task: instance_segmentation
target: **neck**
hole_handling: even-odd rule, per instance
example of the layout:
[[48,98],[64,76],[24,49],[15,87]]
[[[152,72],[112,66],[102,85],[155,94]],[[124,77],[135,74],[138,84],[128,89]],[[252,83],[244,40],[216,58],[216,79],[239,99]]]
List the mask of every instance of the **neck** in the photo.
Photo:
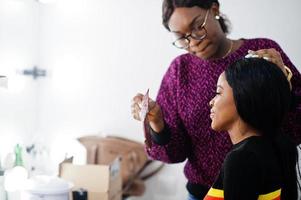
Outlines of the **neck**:
[[230,138],[232,142],[232,144],[236,144],[244,140],[244,139],[248,138],[252,136],[260,136],[260,134],[255,130],[243,124],[238,124],[238,125],[233,127],[229,130],[228,131]]
[[226,56],[227,54],[231,53],[231,50],[233,49],[230,49],[232,45],[231,44],[231,40],[225,37],[226,38],[221,39],[223,40],[221,41],[215,56],[213,57],[218,58],[222,58]]

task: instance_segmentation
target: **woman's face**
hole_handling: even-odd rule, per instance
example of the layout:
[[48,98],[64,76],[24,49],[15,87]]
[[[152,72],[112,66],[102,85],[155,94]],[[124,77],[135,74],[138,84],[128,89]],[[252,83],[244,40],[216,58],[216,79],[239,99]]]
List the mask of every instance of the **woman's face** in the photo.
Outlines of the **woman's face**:
[[214,98],[210,101],[211,110],[210,117],[212,121],[211,126],[213,130],[218,131],[227,131],[231,129],[235,123],[239,121],[241,119],[240,118],[237,112],[234,100],[232,88],[229,85],[226,79],[225,74],[226,73],[222,73],[219,77],[217,84],[216,94]]
[[170,18],[169,22],[169,26],[170,30],[175,36],[175,40],[188,35],[201,26],[205,20],[207,12],[208,11],[208,14],[206,22],[205,27],[207,33],[205,38],[200,41],[189,37],[190,43],[186,50],[202,59],[208,59],[214,56],[217,52],[219,48],[221,41],[225,38],[225,34],[222,30],[218,20],[215,19],[215,15],[219,14],[218,6],[212,6],[212,9],[207,10],[194,6],[196,7],[186,8],[187,7],[176,8]]

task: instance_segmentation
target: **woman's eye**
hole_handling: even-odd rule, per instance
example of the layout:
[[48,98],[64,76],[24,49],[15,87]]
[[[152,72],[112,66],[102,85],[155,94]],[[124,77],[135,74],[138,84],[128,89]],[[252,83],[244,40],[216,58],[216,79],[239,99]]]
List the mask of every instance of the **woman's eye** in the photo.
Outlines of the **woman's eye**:
[[193,28],[197,31],[199,31],[203,29],[203,28],[202,24],[200,24],[194,27],[196,28]]
[[215,92],[215,95],[220,95],[222,93],[219,92]]

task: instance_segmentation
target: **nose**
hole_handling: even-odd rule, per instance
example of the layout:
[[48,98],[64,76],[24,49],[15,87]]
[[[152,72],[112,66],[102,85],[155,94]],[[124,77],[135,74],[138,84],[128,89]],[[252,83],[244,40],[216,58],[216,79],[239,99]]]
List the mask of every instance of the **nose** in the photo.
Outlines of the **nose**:
[[201,41],[199,40],[194,39],[190,36],[189,38],[190,42],[189,44],[189,48],[191,48],[195,47],[199,45]]
[[214,104],[214,99],[212,99],[209,103],[209,107],[212,108]]
[[190,41],[189,45],[187,49],[189,52],[195,54],[196,51],[197,53],[199,46],[199,45],[201,42],[201,41],[194,39],[190,37],[189,39]]

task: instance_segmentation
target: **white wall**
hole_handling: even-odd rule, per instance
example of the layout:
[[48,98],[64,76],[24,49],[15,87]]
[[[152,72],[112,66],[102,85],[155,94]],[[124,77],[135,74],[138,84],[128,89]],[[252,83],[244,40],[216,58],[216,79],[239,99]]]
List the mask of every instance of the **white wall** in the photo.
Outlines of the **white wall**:
[[0,89],[0,157],[3,157],[18,142],[30,142],[31,135],[35,132],[36,114],[36,89],[37,83],[33,82],[30,77],[26,77],[16,74],[17,69],[18,71],[28,68],[32,68],[37,62],[37,19],[37,6],[30,0],[26,0],[22,1],[18,0],[0,0],[0,75],[4,75],[8,76],[8,90]]
[[298,0],[281,1],[283,0],[267,0],[263,1],[257,0],[253,1],[227,0],[220,0],[221,5],[221,9],[229,18],[232,24],[232,32],[229,37],[238,38],[268,37],[276,41],[287,54],[298,69],[301,70],[301,66],[300,49],[301,39],[299,36],[301,29],[301,23],[299,23],[301,2]]
[[160,13],[160,2],[153,1],[129,0],[121,1],[117,3],[107,0],[98,1],[94,0],[63,0],[51,5],[42,6],[40,20],[41,33],[40,42],[40,65],[50,70],[51,76],[41,83],[39,93],[40,97],[39,114],[39,129],[43,134],[50,135],[60,133],[75,134],[90,133],[102,131],[108,133],[119,134],[142,140],[141,125],[130,118],[130,105],[131,97],[139,91],[144,92],[150,87],[151,96],[155,96],[162,77],[175,51],[165,42],[169,37],[165,30],[161,28]]
[[[132,96],[139,92],[145,92],[149,87],[151,96],[155,98],[162,77],[173,57],[181,53],[170,45],[170,36],[161,24],[161,1],[133,0],[112,1],[108,0],[58,0],[48,4],[39,4],[32,0],[0,0],[0,69],[4,71],[11,71],[38,63],[40,67],[48,70],[49,76],[34,82],[27,78],[19,77],[18,80],[25,80],[24,89],[14,94],[1,92],[1,133],[9,134],[14,133],[31,138],[33,132],[34,137],[51,143],[58,137],[70,138],[85,134],[91,134],[101,132],[120,135],[142,141],[143,137],[141,124],[132,119],[130,113],[130,103]],[[221,11],[227,14],[233,25],[233,30],[229,37],[236,38],[268,37],[276,40],[284,49],[295,64],[301,69],[301,59],[298,55],[301,40],[299,36],[301,29],[301,23],[296,22],[300,15],[297,9],[301,7],[299,1],[292,0],[287,3],[279,0],[255,1],[250,2],[235,0],[221,0]],[[148,182],[148,188],[144,197],[138,199],[185,199],[186,193],[184,185],[185,181],[182,172],[183,164],[167,166],[160,175]]]

